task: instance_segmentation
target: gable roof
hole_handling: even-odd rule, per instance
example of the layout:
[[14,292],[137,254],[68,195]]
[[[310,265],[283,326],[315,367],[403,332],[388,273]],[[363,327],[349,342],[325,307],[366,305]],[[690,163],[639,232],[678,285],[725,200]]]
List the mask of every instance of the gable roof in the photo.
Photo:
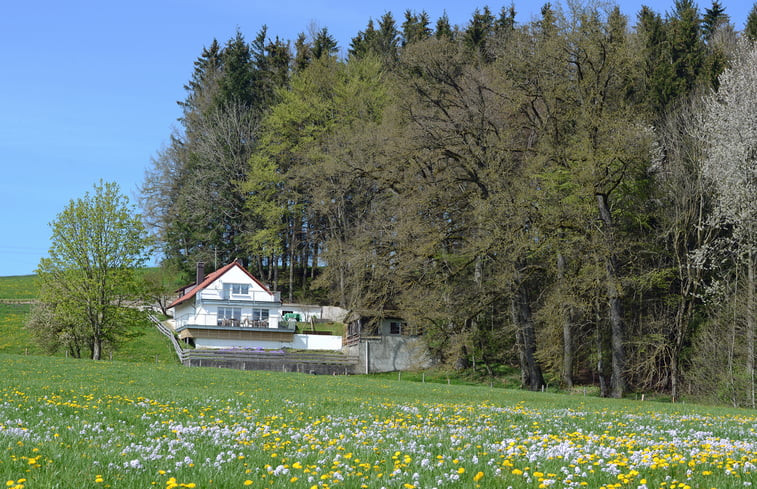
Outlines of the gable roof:
[[[172,308],[195,297],[198,292],[203,290],[231,269],[237,267],[263,289],[263,290],[270,295],[274,294],[261,282],[248,271],[237,261],[234,261],[207,275],[200,284],[196,285],[188,292],[178,298],[169,305],[167,309]],[[186,290],[188,286],[183,289]]]

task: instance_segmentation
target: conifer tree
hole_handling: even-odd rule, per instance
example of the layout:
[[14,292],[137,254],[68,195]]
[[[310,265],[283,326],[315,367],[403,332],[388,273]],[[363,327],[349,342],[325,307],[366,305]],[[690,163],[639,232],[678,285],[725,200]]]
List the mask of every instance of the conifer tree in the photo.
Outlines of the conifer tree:
[[313,40],[313,43],[311,51],[313,59],[320,59],[326,57],[330,57],[336,54],[338,50],[337,41],[328,31],[328,27],[324,27],[318,31]]
[[710,40],[715,32],[720,26],[729,22],[729,16],[725,13],[725,9],[718,0],[713,0],[711,7],[706,9],[702,21],[702,27],[703,35],[706,41]]
[[434,36],[438,39],[442,39],[451,40],[455,37],[446,11],[445,10],[443,14],[437,21]]
[[419,15],[409,9],[405,11],[405,20],[402,25],[402,46],[412,43],[427,39],[431,36],[431,30],[429,26],[430,21],[427,13],[423,10]]
[[748,15],[744,29],[744,36],[753,41],[757,41],[757,1],[753,6]]
[[488,58],[487,49],[487,42],[494,30],[494,17],[488,7],[484,7],[483,10],[476,9],[471,20],[469,25],[463,35],[463,41],[466,47],[472,52],[479,52],[485,59]]
[[311,46],[306,39],[306,35],[302,32],[300,32],[294,44],[295,52],[293,63],[293,71],[296,73],[301,71],[308,66],[312,59],[312,53]]

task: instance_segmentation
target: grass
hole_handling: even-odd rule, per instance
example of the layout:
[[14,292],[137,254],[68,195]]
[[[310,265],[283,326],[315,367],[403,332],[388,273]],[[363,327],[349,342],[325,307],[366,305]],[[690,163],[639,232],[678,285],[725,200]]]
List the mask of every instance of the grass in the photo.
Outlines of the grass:
[[0,277],[0,301],[34,300],[38,295],[35,275],[27,275],[25,276],[16,276]]
[[[36,275],[0,277],[0,353],[37,355],[45,353],[33,341],[28,332],[24,328],[31,306],[30,302],[36,300],[38,293],[36,285]],[[177,363],[178,361],[169,341],[164,337],[150,324],[136,330],[136,335],[125,340],[115,351],[104,351],[104,358],[134,362],[167,363]],[[63,356],[62,351],[58,356]]]
[[175,488],[258,488],[311,487],[424,488],[588,487],[594,489],[616,487],[682,489],[699,487],[740,488],[757,478],[757,419],[754,412],[722,408],[611,400],[460,385],[407,382],[369,377],[322,376],[182,367],[168,364],[140,364],[0,355],[0,472],[7,487],[44,488]]
[[23,328],[30,309],[30,304],[4,304],[0,303],[0,353],[28,354],[39,354],[43,352],[34,344],[28,332]]
[[[320,334],[325,334],[341,336],[344,334],[345,326],[343,323],[329,322],[327,323],[315,323],[315,331]],[[296,322],[296,334],[308,334],[312,333],[313,329],[312,325],[307,322]]]

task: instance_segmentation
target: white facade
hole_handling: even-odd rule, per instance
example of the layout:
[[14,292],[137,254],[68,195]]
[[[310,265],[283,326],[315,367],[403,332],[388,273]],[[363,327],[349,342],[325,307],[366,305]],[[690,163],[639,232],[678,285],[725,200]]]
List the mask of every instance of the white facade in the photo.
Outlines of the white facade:
[[290,348],[302,350],[337,351],[341,351],[342,347],[342,336],[324,335],[294,334],[292,342],[268,340],[247,340],[225,339],[197,338],[194,345],[198,348],[218,349],[233,348],[244,348],[248,349],[252,348],[271,349]]
[[194,297],[173,306],[177,331],[189,326],[198,327],[273,328],[279,328],[280,312],[280,302],[278,293],[270,293],[239,266],[232,266],[217,278],[195,293]]
[[[271,292],[238,263],[233,262],[205,276],[203,266],[198,265],[197,284],[184,289],[182,295],[168,307],[174,314],[174,329],[182,340],[192,343],[198,348],[255,348],[270,349],[289,348],[305,350],[324,350],[337,351],[342,349],[342,336],[294,334],[296,322],[320,318],[321,306],[281,304],[279,293]],[[283,317],[284,311],[294,315],[296,310],[296,318]]]

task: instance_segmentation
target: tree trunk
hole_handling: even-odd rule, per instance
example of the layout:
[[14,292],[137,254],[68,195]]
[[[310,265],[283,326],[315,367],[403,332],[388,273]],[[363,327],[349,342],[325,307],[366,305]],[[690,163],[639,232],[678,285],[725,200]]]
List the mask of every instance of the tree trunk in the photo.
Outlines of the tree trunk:
[[289,304],[293,302],[294,275],[294,264],[295,252],[293,247],[290,249],[288,283],[289,281],[288,294],[288,298]]
[[602,221],[605,240],[607,246],[605,259],[606,281],[606,288],[608,301],[611,331],[611,396],[615,398],[621,398],[625,390],[625,352],[624,347],[625,325],[623,319],[621,296],[621,285],[617,277],[617,258],[613,251],[615,247],[613,236],[613,222],[607,200],[607,194],[597,194],[598,210]]
[[310,249],[307,237],[303,242],[302,252],[301,257],[301,270],[300,268],[301,276],[301,288],[304,292],[307,288],[308,269],[309,249]]
[[278,278],[279,270],[278,257],[275,255],[273,255],[272,259],[271,268],[272,266],[273,275],[272,279],[273,291],[277,291],[278,289]]
[[520,278],[520,272],[516,270],[516,279],[513,289],[513,296],[511,304],[511,312],[521,350],[520,355],[523,386],[527,385],[530,390],[537,391],[545,384],[540,367],[537,362],[535,357],[536,349],[535,330],[531,315],[531,310],[528,298],[528,293]]
[[318,265],[318,254],[319,248],[318,243],[314,241],[313,243],[312,260],[312,264],[310,276],[311,280],[315,278],[316,269]]
[[754,363],[755,357],[755,312],[755,284],[754,255],[750,250],[747,260],[747,307],[746,334],[747,360],[746,365],[747,373],[750,383],[750,399],[752,408],[755,408],[755,367]]
[[95,360],[100,360],[101,358],[101,347],[102,349],[101,340],[98,338],[93,338],[92,347],[92,359]]
[[[565,387],[569,389],[573,386],[572,378],[573,366],[572,310],[569,305],[563,319],[563,325],[562,329],[563,335],[563,359],[562,380]],[[561,297],[565,297],[565,260],[563,254],[558,252],[557,259],[557,268]]]

